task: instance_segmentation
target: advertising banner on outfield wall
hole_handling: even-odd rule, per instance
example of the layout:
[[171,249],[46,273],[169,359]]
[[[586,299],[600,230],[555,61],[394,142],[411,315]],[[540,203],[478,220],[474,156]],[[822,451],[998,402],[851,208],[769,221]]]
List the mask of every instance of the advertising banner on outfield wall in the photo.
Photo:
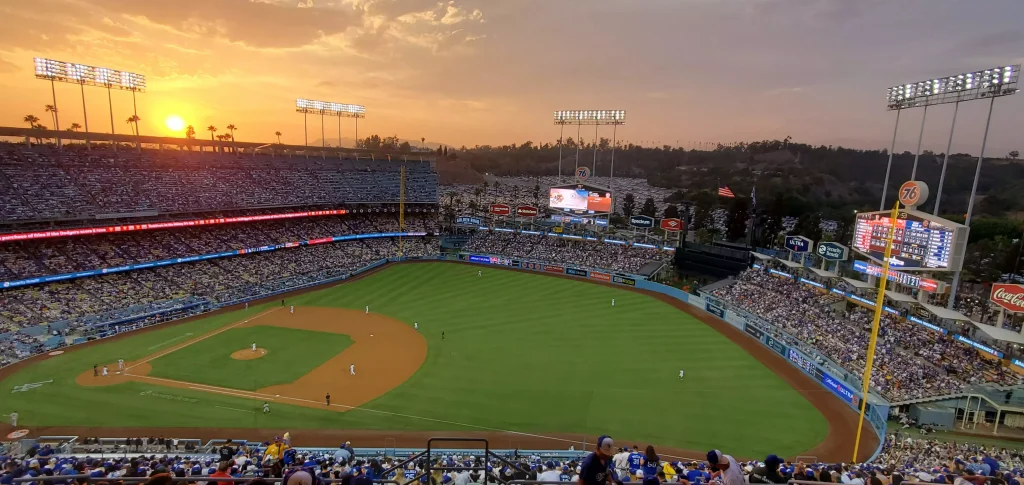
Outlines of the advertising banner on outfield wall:
[[839,380],[834,378],[826,372],[822,371],[820,373],[819,380],[823,385],[845,401],[855,407],[859,407],[860,403],[860,399],[857,392],[856,393]]
[[615,283],[624,285],[629,286],[636,286],[636,279],[624,277],[616,275],[612,277],[612,282]]
[[706,311],[711,314],[715,316],[724,320],[725,318],[725,310],[717,306],[710,304],[706,304]]
[[762,330],[748,323],[744,325],[744,331],[759,341],[763,341],[765,335]]
[[562,274],[566,273],[564,267],[560,266],[552,265],[544,265],[543,270],[545,272]]
[[589,277],[593,279],[598,280],[610,282],[611,280],[611,275],[609,274],[598,272],[590,272]]
[[771,336],[766,336],[765,340],[765,344],[770,348],[774,350],[778,353],[784,357],[787,355],[788,348],[783,344]]
[[570,275],[584,277],[588,277],[588,271],[580,269],[567,267],[565,270],[565,274]]

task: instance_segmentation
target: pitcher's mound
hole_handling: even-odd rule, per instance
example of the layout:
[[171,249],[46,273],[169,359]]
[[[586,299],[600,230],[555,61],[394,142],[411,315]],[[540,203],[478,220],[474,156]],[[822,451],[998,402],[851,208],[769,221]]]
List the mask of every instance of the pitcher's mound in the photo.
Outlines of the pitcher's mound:
[[260,358],[266,355],[267,352],[266,349],[258,348],[254,351],[250,348],[245,349],[236,351],[232,353],[230,357],[237,360],[251,360]]

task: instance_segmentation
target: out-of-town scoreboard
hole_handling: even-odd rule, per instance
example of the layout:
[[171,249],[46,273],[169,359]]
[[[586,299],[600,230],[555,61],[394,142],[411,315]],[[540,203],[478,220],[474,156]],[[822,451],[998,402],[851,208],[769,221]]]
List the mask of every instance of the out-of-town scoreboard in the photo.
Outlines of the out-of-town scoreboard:
[[[964,254],[969,232],[969,227],[948,220],[914,210],[900,210],[895,221],[895,231],[890,262],[891,269],[903,271],[910,270],[957,271],[962,268]],[[893,223],[890,210],[875,212],[861,213],[857,215],[852,246],[854,250],[882,264],[890,228]]]

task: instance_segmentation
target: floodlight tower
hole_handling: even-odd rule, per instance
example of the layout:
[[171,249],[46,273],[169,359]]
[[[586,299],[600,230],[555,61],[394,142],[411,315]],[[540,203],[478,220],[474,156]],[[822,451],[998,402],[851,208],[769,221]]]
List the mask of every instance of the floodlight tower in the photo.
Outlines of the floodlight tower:
[[[134,108],[133,115],[137,143],[137,149],[142,150],[138,137],[139,132],[137,111],[136,92],[145,92],[146,86],[146,76],[136,73],[42,58],[35,58],[35,78],[49,80],[51,84],[51,90],[53,94],[54,108],[56,108],[55,90],[53,84],[57,81],[79,84],[82,94],[83,113],[85,124],[87,148],[90,143],[88,137],[89,132],[84,90],[85,85],[107,88],[108,94],[108,104],[110,108],[111,130],[115,135],[115,127],[113,118],[111,88],[115,88],[132,91]],[[59,125],[55,114],[55,129],[59,132]],[[57,136],[59,147],[62,140]],[[116,152],[117,146],[115,141],[114,146]]]
[[[339,117],[339,126],[338,130],[339,142],[339,149],[341,146],[341,117],[356,118],[355,136],[358,141],[358,118],[365,118],[366,108],[361,105],[357,105],[313,100],[298,98],[296,101],[296,111],[304,114],[304,133],[306,130],[306,115],[311,113],[316,114],[320,114],[322,119],[322,143],[325,148],[326,144],[324,122],[325,116],[329,114],[333,116]],[[308,135],[306,135],[305,143],[308,147]]]
[[[970,225],[993,109],[996,98],[1016,94],[1021,64],[986,69],[891,87],[887,91],[888,110],[897,110],[897,128],[899,117],[899,112],[903,109],[953,103],[955,104],[954,115],[942,169],[933,213],[937,215],[941,197],[958,108],[960,102],[982,99],[989,99],[990,103],[980,153],[978,159],[965,221],[965,225]],[[961,271],[955,271],[947,305],[951,309],[954,304]],[[893,156],[891,148],[885,179],[880,210],[884,209],[886,192]],[[914,175],[916,175],[917,156],[915,156]],[[894,128],[893,149],[895,141],[895,130]],[[920,148],[920,135],[918,144]]]
[[[570,111],[554,111],[554,123],[563,127],[567,124],[577,124],[579,137],[579,128],[583,125],[595,125],[595,140],[593,166],[591,168],[592,175],[596,176],[596,167],[598,148],[598,130],[600,125],[613,125],[613,136],[610,178],[613,177],[615,141],[617,134],[617,126],[625,124],[625,110],[574,110]],[[559,180],[561,183],[561,139],[560,137],[559,154]],[[579,140],[577,140],[577,170],[579,167]]]

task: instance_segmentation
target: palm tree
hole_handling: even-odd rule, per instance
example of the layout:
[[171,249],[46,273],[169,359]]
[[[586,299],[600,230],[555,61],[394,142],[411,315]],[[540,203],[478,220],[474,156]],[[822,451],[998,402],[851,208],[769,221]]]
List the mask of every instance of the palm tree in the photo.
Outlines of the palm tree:
[[425,144],[425,137],[421,137],[421,148],[423,148]]
[[30,128],[34,128],[39,121],[40,121],[39,118],[34,115],[29,114],[31,115],[26,115],[23,119],[23,121],[29,124]]
[[70,126],[69,131],[77,131],[81,129],[82,127],[81,125],[76,122],[73,122]]
[[230,140],[233,142],[234,142],[234,138],[233,133],[237,128],[235,125],[231,124],[230,124],[226,127],[231,132],[230,136]]
[[282,136],[282,132],[278,131],[275,131],[275,134],[278,140],[278,144],[281,144],[280,137]]
[[45,106],[45,112],[50,113],[51,115],[51,119],[56,125],[56,121],[55,118],[57,113],[57,109],[54,105],[50,105],[48,104],[46,105]]
[[211,135],[211,141],[214,140],[214,134],[217,130],[217,128],[213,125],[211,125],[207,127],[207,130],[210,131]]
[[[48,127],[44,125],[40,124],[37,123],[33,128],[42,131],[44,131],[48,130]],[[42,140],[40,136],[36,135],[37,144],[42,144]]]
[[126,119],[126,123],[130,125],[130,127],[132,130],[133,134],[135,134],[135,124],[134,126],[135,119],[134,115],[130,116]]
[[196,134],[196,133],[195,129],[193,125],[188,125],[186,129],[185,135],[187,139],[194,139]]

